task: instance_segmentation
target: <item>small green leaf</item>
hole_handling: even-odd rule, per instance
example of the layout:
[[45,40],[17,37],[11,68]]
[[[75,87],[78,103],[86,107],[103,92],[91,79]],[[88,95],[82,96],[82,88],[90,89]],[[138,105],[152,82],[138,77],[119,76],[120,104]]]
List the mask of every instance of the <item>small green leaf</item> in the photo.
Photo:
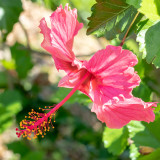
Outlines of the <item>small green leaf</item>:
[[103,140],[105,148],[107,148],[109,152],[110,152],[115,155],[119,155],[124,151],[128,144],[128,141],[127,140],[129,135],[128,134],[128,129],[125,127],[124,127],[120,129],[112,129],[105,127],[105,129],[103,133]]
[[29,71],[33,66],[30,52],[26,50],[21,49],[23,48],[23,46],[17,43],[12,47],[11,46],[11,51],[12,57],[15,61],[15,63],[16,71],[17,71],[20,78],[25,78],[27,75]]
[[143,156],[137,159],[140,160],[159,160],[160,158],[160,148],[158,148],[158,149],[148,155]]
[[139,11],[145,15],[150,19],[156,21],[156,20],[160,20],[160,1],[158,0],[142,0],[141,7],[140,6]]
[[21,0],[0,0],[0,31],[1,29],[6,36],[8,33],[12,31],[13,26],[18,20],[19,16],[22,11],[22,5]]
[[140,5],[142,0],[126,0],[126,4],[127,3],[130,5],[132,5],[136,8],[140,8]]

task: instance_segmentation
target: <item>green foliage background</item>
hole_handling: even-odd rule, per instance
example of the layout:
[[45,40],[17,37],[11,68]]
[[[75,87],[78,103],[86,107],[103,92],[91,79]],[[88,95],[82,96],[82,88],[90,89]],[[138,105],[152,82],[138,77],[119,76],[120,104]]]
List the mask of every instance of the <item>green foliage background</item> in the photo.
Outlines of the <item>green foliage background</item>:
[[[18,159],[19,155],[21,160],[35,159],[36,160],[97,160],[156,160],[160,159],[160,104],[155,110],[156,120],[152,123],[148,124],[144,122],[137,122],[133,121],[121,129],[110,129],[96,120],[95,114],[91,113],[88,106],[92,103],[89,98],[83,94],[77,91],[68,101],[56,114],[56,118],[55,129],[48,132],[43,140],[40,136],[38,139],[29,141],[22,138],[7,144],[8,149],[13,151],[16,155],[11,159]],[[159,0],[97,0],[97,3],[93,0],[58,0],[33,0],[31,1],[54,11],[61,3],[64,5],[68,2],[71,7],[78,9],[79,21],[84,23],[88,29],[87,34],[92,33],[98,37],[105,37],[111,45],[119,45],[138,11],[139,14],[130,30],[123,48],[131,50],[138,57],[139,63],[134,67],[140,76],[142,81],[139,87],[135,88],[133,91],[134,96],[141,98],[145,101],[159,101],[160,91],[160,4]],[[3,58],[0,59],[0,135],[12,127],[16,127],[28,112],[33,108],[38,111],[37,108],[55,104],[61,101],[70,90],[62,88],[57,89],[57,84],[48,84],[44,87],[49,87],[52,93],[49,99],[45,99],[39,95],[43,87],[41,84],[35,81],[30,82],[30,73],[34,67],[36,62],[33,61],[32,52],[34,48],[26,49],[28,44],[20,44],[17,42],[11,46],[6,45],[6,39],[8,35],[12,30],[15,23],[19,21],[19,16],[23,10],[22,3],[20,0],[0,0],[0,50],[3,51],[7,49],[10,50],[11,56],[10,61]],[[94,123],[101,124],[96,130],[94,127]]]

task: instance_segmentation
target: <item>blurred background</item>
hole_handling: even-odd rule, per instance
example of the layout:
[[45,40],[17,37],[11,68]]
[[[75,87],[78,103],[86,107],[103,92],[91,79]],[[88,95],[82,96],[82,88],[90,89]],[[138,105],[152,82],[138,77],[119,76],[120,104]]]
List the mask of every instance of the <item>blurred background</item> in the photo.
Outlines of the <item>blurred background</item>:
[[[84,23],[84,27],[75,38],[73,51],[79,59],[88,59],[97,51],[103,48],[110,43],[116,45],[118,44],[117,39],[110,42],[103,38],[97,38],[92,35],[86,37],[87,19],[91,14],[90,8],[95,2],[95,0],[37,0],[0,0],[0,30],[1,28],[0,35],[0,160],[27,160],[31,159],[38,160],[107,160],[129,160],[129,152],[127,147],[125,152],[119,156],[116,156],[110,153],[104,147],[102,136],[105,125],[98,121],[95,114],[91,112],[91,108],[92,104],[89,98],[80,92],[76,92],[68,101],[56,114],[55,121],[55,128],[48,132],[46,136],[42,139],[41,137],[30,141],[22,138],[17,138],[15,128],[19,127],[19,123],[32,108],[37,111],[39,107],[43,107],[48,105],[52,105],[60,102],[70,91],[70,89],[62,88],[57,87],[58,81],[66,74],[61,71],[59,72],[55,69],[54,62],[50,55],[40,47],[43,37],[40,33],[39,22],[44,16],[49,24],[49,17],[54,10],[61,4],[65,5],[67,1],[72,8],[77,8],[78,12],[78,18],[80,22]],[[160,84],[159,74],[152,65],[148,65],[140,58],[140,63],[135,67],[142,79],[147,71],[148,76],[144,82],[148,84],[149,88],[142,84],[141,83],[141,88],[135,89],[134,94],[141,97],[144,101],[149,101],[152,93],[150,89],[154,90],[156,94],[152,94],[153,99],[157,101],[157,97],[160,93],[158,88]],[[138,45],[136,44],[134,36],[129,40],[127,41],[125,47],[133,50],[135,54],[139,55]]]

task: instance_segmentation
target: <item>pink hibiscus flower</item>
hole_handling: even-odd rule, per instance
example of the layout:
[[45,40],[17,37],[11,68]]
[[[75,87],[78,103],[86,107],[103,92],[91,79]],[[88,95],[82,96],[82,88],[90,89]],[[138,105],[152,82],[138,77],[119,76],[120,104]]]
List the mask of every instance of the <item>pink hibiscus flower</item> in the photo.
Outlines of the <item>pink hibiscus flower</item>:
[[109,45],[104,49],[101,50],[94,54],[92,58],[88,61],[82,61],[77,59],[74,54],[72,50],[73,43],[74,37],[78,32],[82,28],[83,24],[77,21],[77,10],[75,9],[71,10],[67,4],[64,9],[60,6],[50,17],[51,25],[51,29],[48,27],[44,18],[40,22],[40,26],[39,26],[44,37],[44,39],[41,45],[44,49],[50,52],[55,62],[56,68],[59,70],[63,70],[68,74],[60,80],[58,86],[61,87],[73,88],[73,90],[58,104],[54,107],[50,107],[46,110],[50,110],[49,112],[44,114],[33,111],[29,113],[29,118],[33,119],[30,121],[25,119],[19,124],[23,129],[21,130],[17,129],[17,134],[19,138],[21,135],[26,136],[30,139],[32,131],[33,133],[34,131],[35,139],[40,133],[41,135],[45,134],[46,130],[49,130],[49,124],[51,124],[51,119],[54,114],[72,95],[76,90],[80,90],[85,94],[90,97],[94,104],[92,110],[92,111],[96,113],[99,120],[106,123],[107,126],[111,128],[119,128],[125,125],[132,120],[145,121],[149,122],[154,120],[154,115],[152,106],[156,107],[156,103],[146,103],[139,99],[133,97],[131,93],[133,88],[140,84],[140,78],[135,72],[133,67],[138,63],[136,56],[131,52],[127,50],[122,50],[122,47],[118,47]]
[[138,75],[134,71],[133,66],[137,64],[138,61],[135,55],[131,52],[127,50],[123,50],[119,47],[109,45],[104,49],[97,52],[89,61],[81,61],[76,58],[72,50],[73,41],[74,37],[82,27],[83,25],[77,21],[77,13],[76,9],[71,10],[67,4],[64,9],[60,6],[50,17],[51,25],[51,29],[48,28],[44,18],[41,20],[40,25],[41,33],[45,36],[41,46],[49,52],[50,52],[55,62],[57,69],[64,70],[67,74],[59,83],[59,87],[73,88],[82,78],[86,72],[89,72],[90,74],[85,82],[80,85],[78,89],[84,93],[92,99],[92,101],[101,105],[109,101],[114,101],[122,98],[122,96],[128,98],[132,98],[131,91],[135,86],[139,85],[140,79]]

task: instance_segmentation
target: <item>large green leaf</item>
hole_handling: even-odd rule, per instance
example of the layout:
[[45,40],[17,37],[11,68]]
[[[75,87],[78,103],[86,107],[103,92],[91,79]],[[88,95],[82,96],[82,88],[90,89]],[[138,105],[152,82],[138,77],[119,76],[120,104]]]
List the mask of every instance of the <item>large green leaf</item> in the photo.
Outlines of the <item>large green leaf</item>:
[[11,51],[12,57],[15,61],[16,71],[17,71],[20,78],[25,78],[27,75],[29,71],[33,66],[31,57],[31,53],[29,51],[25,50],[23,50],[23,46],[17,43],[12,47],[11,46]]
[[160,67],[160,42],[159,38],[160,32],[160,22],[158,22],[158,23],[150,27],[147,31],[145,36],[146,50],[147,53],[146,58],[147,62],[150,63],[152,62],[156,67]]
[[146,17],[147,17],[152,20],[160,20],[160,1],[158,0],[142,0],[141,7],[139,9],[140,12],[146,15]]
[[6,129],[11,125],[13,121],[13,117],[20,111],[21,111],[22,107],[21,97],[18,91],[14,90],[6,90],[6,91],[0,94],[0,133],[4,131]]
[[105,148],[107,148],[109,152],[110,152],[115,155],[120,155],[126,148],[128,144],[128,141],[127,140],[129,135],[128,134],[128,129],[125,127],[124,127],[120,129],[111,129],[106,127],[103,133],[103,140]]
[[0,30],[3,30],[3,32],[6,36],[10,31],[11,33],[13,26],[18,20],[19,16],[22,11],[22,5],[21,0],[0,0]]
[[137,40],[139,43],[140,47],[140,51],[143,52],[143,58],[146,58],[147,63],[153,63],[157,68],[160,67],[160,43],[159,39],[160,29],[160,22],[159,22],[155,24],[154,22],[147,20],[145,20],[140,23],[145,25],[141,26],[139,30],[140,30],[137,36]]
[[89,25],[88,32],[87,30],[88,34],[93,32],[94,31],[98,29],[102,26],[106,24],[106,22],[110,21],[112,19],[121,13],[123,13],[127,8],[128,10],[129,4],[128,6],[125,2],[125,0],[117,0],[114,2],[110,0],[96,0],[97,2],[94,6],[93,4],[92,11],[93,12],[91,16],[91,17],[88,18],[90,21],[88,25]]
[[160,148],[158,148],[158,149],[148,155],[143,156],[137,159],[140,160],[159,160],[160,158]]
[[[129,5],[125,3],[125,0],[115,0],[117,1],[109,0],[97,0],[97,2],[92,8],[92,16],[90,17],[89,18],[90,21],[88,25],[89,27],[87,31],[88,35],[89,34],[93,32],[99,37],[104,36],[109,40],[110,40],[117,37],[120,39],[124,39],[123,38],[132,21],[137,13],[137,11],[134,7]],[[131,32],[135,27],[135,26],[140,19],[141,19],[142,15],[139,15],[136,20],[131,29]]]

